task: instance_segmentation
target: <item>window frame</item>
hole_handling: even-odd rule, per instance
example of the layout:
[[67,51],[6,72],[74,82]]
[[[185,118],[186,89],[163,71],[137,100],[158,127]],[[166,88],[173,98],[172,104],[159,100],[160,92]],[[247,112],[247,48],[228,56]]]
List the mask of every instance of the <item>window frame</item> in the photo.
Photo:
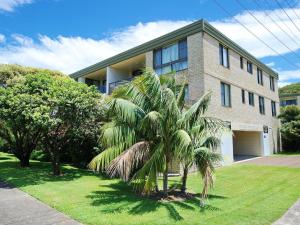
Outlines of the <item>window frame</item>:
[[[231,107],[231,86],[229,84],[222,82],[220,83],[221,87],[221,106],[229,108]],[[226,90],[228,90],[228,103],[227,105],[226,96]],[[225,88],[228,87],[228,89]]]
[[[248,92],[248,101],[249,105],[254,107],[255,106],[255,102],[254,93],[252,92]],[[252,101],[250,101],[251,98]]]
[[[229,55],[229,48],[220,43],[219,44],[219,61],[220,65],[222,65],[224,67],[229,69],[230,68]],[[226,53],[227,65],[224,65],[224,50],[226,50]]]
[[272,100],[271,101],[271,107],[272,117],[277,117],[277,115],[276,102]]
[[274,92],[275,92],[275,81],[274,77],[270,76],[269,75],[270,86],[270,90]]
[[[188,69],[188,53],[187,38],[185,38],[178,40],[178,41],[168,45],[158,48],[153,51],[153,68],[159,76],[160,75],[164,74],[166,74],[162,72],[163,68],[170,66],[171,67],[171,71],[169,72],[177,72],[182,71]],[[178,59],[165,63],[161,62],[163,61],[163,49],[165,49],[176,44],[178,47]],[[177,63],[186,63],[186,67],[183,67],[185,68],[175,70],[174,67]],[[157,70],[161,70],[160,74],[159,72],[158,74]],[[157,62],[157,57],[159,60],[159,62]]]
[[263,86],[264,85],[263,78],[263,73],[262,69],[261,69],[257,67],[257,80],[258,84],[262,85]]
[[246,102],[245,94],[245,90],[243,89],[241,89],[241,91],[242,103],[245,104]]
[[240,57],[240,67],[243,71],[244,67],[244,59],[241,55]]
[[259,110],[260,114],[265,115],[265,101],[264,97],[260,96],[259,97],[259,101],[258,99],[259,103]]
[[[253,63],[247,60],[247,72],[251,74],[253,74]],[[250,71],[249,69],[249,65],[251,69]]]

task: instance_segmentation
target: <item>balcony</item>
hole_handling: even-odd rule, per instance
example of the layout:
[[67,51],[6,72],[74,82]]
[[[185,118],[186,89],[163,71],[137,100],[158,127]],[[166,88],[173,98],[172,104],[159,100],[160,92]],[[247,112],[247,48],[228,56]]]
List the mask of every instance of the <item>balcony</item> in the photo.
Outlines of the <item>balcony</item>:
[[116,81],[109,84],[109,93],[110,95],[113,91],[115,89],[119,86],[126,84],[133,80],[133,77],[129,78],[127,78],[122,80]]

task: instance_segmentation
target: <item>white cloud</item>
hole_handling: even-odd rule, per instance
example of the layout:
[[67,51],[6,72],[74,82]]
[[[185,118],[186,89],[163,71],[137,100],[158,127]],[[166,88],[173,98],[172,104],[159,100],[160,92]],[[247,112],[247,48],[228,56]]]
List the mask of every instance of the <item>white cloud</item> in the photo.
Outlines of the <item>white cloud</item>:
[[135,26],[131,26],[117,32],[111,34],[110,38],[97,40],[88,38],[59,36],[54,39],[44,35],[40,35],[38,41],[36,42],[29,38],[22,35],[17,34],[11,35],[16,43],[0,48],[0,63],[15,63],[23,65],[41,67],[55,69],[62,71],[66,73],[70,73],[109,57],[157,37],[183,26],[186,25],[192,21],[157,21],[159,22],[139,23]]
[[269,62],[271,63],[266,63],[266,65],[270,67],[274,67],[275,66],[275,62]]
[[[127,27],[114,33],[110,33],[107,38],[99,39],[59,36],[55,38],[51,38],[45,35],[38,36],[38,40],[35,41],[28,37],[18,34],[12,34],[13,42],[6,41],[6,45],[0,46],[0,63],[17,63],[23,65],[42,67],[60,70],[66,73],[70,73],[100,61],[130,48],[138,45],[193,22],[189,20],[185,21],[160,21],[145,23],[139,23],[136,25]],[[268,27],[280,39],[294,51],[298,50],[300,46],[300,32],[292,25],[290,20],[279,10],[271,11],[252,11],[252,13]],[[257,57],[276,56],[276,54],[269,49],[250,34],[233,19],[218,20],[210,23],[227,36]],[[243,12],[234,17],[243,23],[257,35],[282,55],[291,52],[283,46],[248,14]],[[289,27],[297,38],[297,45],[264,14],[266,13],[276,20],[276,15],[280,15],[281,20],[277,20],[282,28]],[[268,65],[280,71],[281,82],[287,82],[287,77],[293,76],[297,76],[299,71],[288,71],[281,73],[283,69],[275,68],[275,64],[272,62]],[[292,17],[293,21],[300,27],[300,21],[290,9],[286,9],[288,14]],[[300,8],[293,9],[300,15]],[[0,6],[4,1],[0,0]]]
[[[274,49],[281,54],[285,54],[291,52],[290,50],[283,45],[248,13],[244,11],[243,12],[234,16],[233,18],[212,22],[212,25],[222,32],[227,36],[257,57],[276,56],[277,54],[267,47],[240,25],[235,19],[236,19],[242,23],[256,35]],[[292,50],[295,51],[300,48],[300,33],[283,11],[277,8],[276,10],[258,11],[251,11],[251,13],[269,29],[280,40]],[[300,20],[291,9],[284,9],[296,25],[300,28]],[[294,8],[293,10],[300,16],[300,8]],[[275,23],[269,18],[271,17],[277,23]],[[293,39],[291,41],[290,35]],[[270,17],[266,16],[267,13]],[[280,19],[277,19],[279,15]],[[281,29],[285,31],[284,33]]]
[[0,10],[11,12],[15,10],[13,9],[21,5],[28,4],[32,3],[34,1],[32,0],[0,0]]
[[5,36],[6,35],[0,34],[0,43],[4,43],[6,39]]

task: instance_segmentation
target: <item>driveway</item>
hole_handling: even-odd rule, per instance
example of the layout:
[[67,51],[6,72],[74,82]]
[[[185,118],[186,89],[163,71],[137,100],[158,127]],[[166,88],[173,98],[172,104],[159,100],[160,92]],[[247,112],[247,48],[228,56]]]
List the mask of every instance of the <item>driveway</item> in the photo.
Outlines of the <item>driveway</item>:
[[300,156],[268,156],[264,157],[260,157],[254,158],[244,161],[239,162],[237,163],[250,164],[262,165],[277,166],[283,166],[300,168]]
[[73,220],[61,213],[39,201],[27,194],[0,181],[0,225],[63,225],[79,225],[81,224]]

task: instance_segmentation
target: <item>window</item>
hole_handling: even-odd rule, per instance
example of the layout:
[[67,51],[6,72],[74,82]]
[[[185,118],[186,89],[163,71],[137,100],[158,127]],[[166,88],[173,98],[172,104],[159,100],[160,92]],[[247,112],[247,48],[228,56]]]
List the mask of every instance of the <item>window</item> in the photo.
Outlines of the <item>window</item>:
[[258,84],[263,85],[263,74],[261,69],[257,68],[257,78]]
[[228,48],[227,48],[220,44],[219,47],[219,52],[220,64],[227,68],[229,68],[229,59]]
[[249,105],[254,106],[254,94],[250,92],[248,92],[249,104]]
[[242,70],[244,66],[243,61],[243,57],[240,57],[240,67]]
[[273,91],[275,91],[275,86],[274,77],[271,77],[270,75],[270,89]]
[[275,101],[271,101],[271,104],[272,116],[275,117],[277,116],[276,108],[276,104]]
[[241,92],[242,99],[242,103],[246,104],[245,103],[245,90],[242,89]]
[[290,99],[286,100],[282,100],[281,102],[281,106],[282,106],[285,107],[283,106],[293,105],[297,105],[297,99]]
[[187,69],[187,40],[185,39],[176,43],[163,48],[158,49],[154,51],[153,64],[154,62],[154,69],[158,75],[169,73],[173,71],[178,71],[182,70]]
[[221,83],[221,105],[226,107],[230,107],[231,105],[231,100],[230,85],[226,84],[222,82]]
[[265,108],[264,101],[264,97],[259,96],[259,108],[260,114],[265,114]]
[[251,73],[252,75],[253,73],[253,66],[251,62],[247,61],[247,72]]

